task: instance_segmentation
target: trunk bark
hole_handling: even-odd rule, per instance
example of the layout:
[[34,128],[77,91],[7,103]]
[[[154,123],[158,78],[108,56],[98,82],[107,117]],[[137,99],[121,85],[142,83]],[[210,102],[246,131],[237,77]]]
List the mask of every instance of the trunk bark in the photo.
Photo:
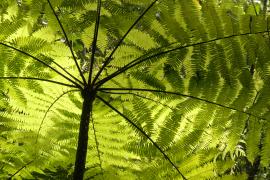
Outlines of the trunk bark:
[[81,117],[79,133],[78,142],[77,148],[75,165],[73,177],[74,180],[83,180],[83,178],[85,167],[87,152],[88,138],[88,134],[90,117],[92,112],[92,108],[94,99],[94,94],[90,95],[92,94],[88,91],[84,91],[86,92],[83,92],[83,100],[84,98],[83,104]]

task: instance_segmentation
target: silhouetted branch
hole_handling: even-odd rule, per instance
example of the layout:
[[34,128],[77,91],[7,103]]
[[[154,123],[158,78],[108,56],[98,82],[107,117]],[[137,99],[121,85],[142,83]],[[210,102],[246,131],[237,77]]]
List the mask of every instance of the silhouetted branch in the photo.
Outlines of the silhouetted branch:
[[101,0],[98,0],[97,11],[96,20],[95,27],[94,36],[92,44],[92,49],[91,47],[92,52],[90,62],[90,69],[88,81],[88,85],[90,85],[92,80],[93,67],[95,56],[95,54],[97,46],[97,41],[99,28],[100,18],[101,4]]
[[10,80],[14,79],[19,80],[34,80],[39,81],[48,82],[56,84],[65,86],[70,87],[79,88],[76,86],[72,85],[56,81],[47,79],[36,78],[32,77],[0,77],[0,79],[6,79]]
[[45,118],[46,118],[48,113],[55,103],[65,95],[71,92],[75,92],[80,90],[74,89],[76,90],[70,90],[63,93],[54,100],[48,108],[45,113],[41,122],[38,130],[36,139],[35,143],[37,143],[39,137],[40,131],[42,127],[42,125],[44,122]]
[[[49,68],[64,78],[71,82],[77,86],[81,86],[80,85],[66,76],[54,68],[43,61],[32,55],[19,49],[12,46],[4,43],[2,42],[0,42],[1,45],[5,46],[21,53],[32,58],[33,59],[39,62],[45,66]],[[58,64],[54,62],[56,65]]]
[[166,94],[170,94],[180,96],[187,98],[191,98],[194,99],[207,103],[222,107],[228,109],[232,110],[248,115],[264,120],[266,120],[265,118],[261,117],[258,116],[248,112],[231,107],[227,106],[214,102],[204,99],[190,95],[182,94],[183,93],[174,92],[159,90],[150,89],[146,89],[140,88],[142,89],[136,88],[99,88],[98,91],[132,91],[149,92],[162,93]]
[[82,78],[85,85],[87,84],[87,83],[83,74],[80,68],[74,53],[68,37],[60,20],[53,7],[50,1],[51,0],[47,0],[48,3],[50,7],[53,12],[53,13],[57,20],[58,24],[59,24],[62,31],[64,35],[68,46],[71,52],[73,59],[80,74],[81,78]]
[[118,114],[127,121],[133,126],[141,132],[146,138],[150,140],[153,145],[162,153],[166,160],[170,161],[169,162],[176,170],[182,177],[185,180],[187,180],[183,174],[182,174],[178,168],[172,161],[168,156],[154,140],[148,135],[147,134],[144,130],[139,127],[131,120],[129,118],[119,111],[109,103],[99,96],[96,97],[100,100],[106,105]]
[[119,41],[116,46],[110,54],[106,60],[103,64],[101,68],[98,72],[93,81],[94,84],[98,78],[105,67],[109,64],[112,59],[112,57],[113,55],[122,43],[126,37],[134,27],[143,17],[153,6],[158,0],[154,0],[144,11],[136,20],[130,27],[127,31]]
[[[250,33],[245,33],[236,35],[232,35],[224,37],[214,39],[202,42],[195,43],[187,45],[181,45],[177,47],[165,47],[161,49],[162,50],[157,52],[157,54],[155,51],[151,51],[150,53],[143,55],[140,57],[132,61],[118,70],[111,74],[112,75],[107,76],[101,80],[96,83],[98,88],[99,87],[111,79],[124,72],[132,68],[133,67],[142,63],[153,58],[172,52],[186,48],[195,46],[209,43],[214,42],[220,40],[228,39],[230,38],[243,36],[247,35],[267,33],[270,31],[266,30],[268,31],[263,31],[254,33],[248,32]],[[147,56],[148,54],[148,57],[144,57]],[[159,47],[158,49],[160,49]]]
[[174,109],[166,104],[160,102],[151,98],[140,95],[135,93],[129,92],[115,92],[103,91],[99,91],[103,93],[113,94],[117,94],[122,95],[120,94],[125,95],[131,95],[141,98],[148,100],[161,105],[170,109],[172,110]]
[[101,153],[99,149],[99,145],[97,137],[96,130],[93,117],[91,112],[90,120],[92,123],[93,132],[96,146],[96,148],[98,156],[100,162],[99,165],[102,172],[103,175],[104,170],[102,166]]
[[35,160],[36,159],[32,160],[27,163],[19,169],[12,175],[7,179],[9,180],[13,179],[11,178],[13,177],[17,174],[22,170],[35,161]]

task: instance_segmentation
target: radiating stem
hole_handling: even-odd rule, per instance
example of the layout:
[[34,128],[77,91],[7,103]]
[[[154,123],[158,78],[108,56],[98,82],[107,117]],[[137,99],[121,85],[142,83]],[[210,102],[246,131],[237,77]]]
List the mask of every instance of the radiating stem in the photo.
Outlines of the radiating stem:
[[142,63],[152,59],[153,58],[159,57],[166,54],[179,50],[186,48],[193,47],[199,45],[206,44],[214,42],[221,40],[237,37],[239,37],[249,35],[261,34],[265,33],[269,33],[269,32],[268,28],[266,31],[262,31],[253,33],[251,32],[240,34],[232,35],[219,38],[217,38],[206,41],[184,45],[177,46],[171,47],[170,46],[162,48],[163,49],[158,48],[160,51],[157,52],[153,51],[147,54],[145,54],[138,58],[133,60],[129,63],[124,66],[113,73],[107,76],[101,80],[96,83],[96,87],[100,87],[101,86],[108,81],[122,73]]
[[[13,79],[20,80],[32,80],[39,81],[48,82],[60,85],[69,87],[73,87],[76,88],[77,86],[72,85],[56,81],[47,79],[44,79],[32,77],[17,77],[13,76],[15,77],[0,77],[0,79],[2,79],[13,80],[11,79],[15,80]],[[77,87],[80,88],[80,87],[81,86]]]
[[145,99],[149,101],[151,101],[155,103],[159,104],[172,110],[174,110],[173,108],[166,104],[159,101],[155,100],[152,98],[148,97],[138,94],[130,92],[115,92],[105,91],[101,91],[99,92],[111,94],[126,95],[132,95],[140,98]]
[[99,165],[102,172],[102,176],[104,171],[104,170],[102,166],[101,153],[99,146],[98,137],[97,138],[97,133],[94,120],[93,118],[93,114],[91,114],[90,118],[91,120],[93,132],[96,146],[97,153],[99,161],[100,162]]
[[8,180],[12,180],[12,178],[16,175],[22,170],[35,161],[36,160],[32,160],[28,162],[19,169],[13,174],[8,178]]
[[[2,42],[0,42],[0,45],[2,45],[6,47],[10,48],[27,56],[32,58],[34,60],[40,63],[49,68],[67,80],[75,85],[79,87],[80,85],[76,82],[71,79],[56,69],[45,62],[34,56],[24,51],[12,46]],[[56,64],[57,64],[57,63],[53,62]],[[56,65],[58,66],[60,64]]]
[[50,110],[54,105],[55,104],[65,95],[71,92],[75,92],[80,90],[76,89],[72,89],[74,90],[70,90],[63,93],[54,100],[51,104],[46,111],[40,124],[39,127],[37,134],[36,140],[35,143],[37,143],[40,133],[41,129],[46,117]]
[[47,0],[48,3],[55,17],[56,18],[59,25],[65,37],[66,41],[71,53],[76,66],[81,77],[83,81],[84,85],[87,84],[84,76],[80,68],[74,53],[70,42],[66,32],[59,18],[52,5],[50,0]]
[[101,4],[101,0],[98,0],[97,11],[95,27],[94,36],[92,44],[92,52],[90,60],[90,70],[89,74],[88,83],[89,87],[90,87],[92,79],[93,67],[95,58],[95,54],[97,47],[97,41],[99,29],[100,19]]
[[187,179],[178,168],[177,166],[170,158],[165,152],[145,131],[138,126],[130,119],[125,115],[118,110],[109,103],[99,96],[96,97],[103,102],[103,103],[109,107],[119,115],[127,121],[134,127],[144,136],[160,151],[164,157],[175,169],[181,176],[184,180],[188,180]]
[[93,81],[94,84],[104,69],[110,62],[112,59],[112,57],[116,51],[120,46],[123,42],[126,37],[135,26],[144,16],[154,5],[158,0],[154,0],[144,11],[136,20],[130,27],[127,31],[119,41],[116,46],[110,54],[108,58],[106,58],[106,60],[103,64],[101,68],[98,72]]
[[263,117],[261,117],[257,115],[232,107],[227,106],[222,104],[207,100],[208,99],[203,99],[195,96],[184,94],[177,92],[167,91],[152,89],[134,88],[100,88],[97,90],[101,92],[104,91],[116,91],[121,92],[125,91],[142,92],[150,92],[154,93],[169,94],[183,97],[188,98],[194,99],[199,101],[214,105],[228,109],[242,113],[248,115],[264,120],[267,120]]

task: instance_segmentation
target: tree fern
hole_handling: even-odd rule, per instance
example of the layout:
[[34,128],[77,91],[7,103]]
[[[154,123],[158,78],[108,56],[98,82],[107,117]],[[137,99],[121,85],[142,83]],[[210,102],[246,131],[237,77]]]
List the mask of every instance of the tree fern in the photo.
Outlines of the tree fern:
[[144,1],[134,0],[130,1],[104,0],[90,1],[86,0],[58,1],[42,0],[30,0],[26,1],[4,1],[0,3],[0,59],[1,63],[0,70],[0,178],[31,179],[39,178],[84,179],[222,179],[254,177],[269,167],[269,102],[269,25],[265,5],[262,9],[255,3],[226,1],[218,2],[213,0],[199,1],[162,0]]

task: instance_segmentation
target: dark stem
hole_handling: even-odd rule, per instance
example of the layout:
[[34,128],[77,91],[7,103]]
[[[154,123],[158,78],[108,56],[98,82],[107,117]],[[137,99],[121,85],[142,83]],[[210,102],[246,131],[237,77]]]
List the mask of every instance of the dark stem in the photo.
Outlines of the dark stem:
[[96,97],[103,102],[103,103],[109,107],[123,118],[127,121],[133,126],[141,132],[139,133],[142,133],[146,138],[150,140],[153,145],[162,153],[165,159],[169,161],[169,162],[181,176],[184,180],[188,180],[185,177],[180,171],[177,166],[177,164],[176,166],[168,156],[161,148],[144,130],[139,127],[131,120],[126,116],[119,111],[109,103],[99,96]]
[[268,34],[267,33],[268,37],[268,42],[270,45],[270,38],[269,25],[269,17],[266,17],[267,28]]
[[83,74],[80,68],[74,53],[71,45],[67,35],[61,22],[52,5],[50,1],[51,0],[47,0],[48,3],[53,13],[56,18],[59,25],[64,35],[68,46],[71,52],[72,56],[77,68],[84,83],[85,86],[87,83]]
[[[257,156],[255,159],[255,160],[253,164],[250,162],[249,161],[247,157],[243,157],[245,158],[246,166],[246,171],[248,175],[248,180],[254,180],[258,170],[260,162],[260,156]],[[242,134],[245,138],[249,130],[250,119],[251,115],[248,115],[248,117],[245,123],[245,126],[241,134]],[[254,105],[257,99],[260,92],[258,90],[257,92],[254,99],[252,103],[252,105]],[[246,151],[246,146],[244,147],[245,151]]]
[[63,67],[59,64],[54,61],[51,62],[53,63],[65,72],[75,80],[81,84],[82,85],[84,85],[83,82],[80,81],[80,80],[70,73]]
[[69,87],[80,88],[80,85],[79,87],[72,85],[56,81],[47,79],[36,78],[32,77],[0,77],[0,79],[8,79],[13,80],[11,79],[26,80],[34,80],[39,81],[48,82],[56,84],[65,86]]
[[[97,173],[88,177],[90,179],[95,179],[95,177],[102,175],[104,174],[101,173]],[[98,179],[98,178],[97,177],[97,179]]]
[[266,16],[267,10],[267,8],[268,0],[264,0],[263,3],[263,15]]
[[249,25],[250,33],[252,33],[252,23],[253,19],[251,15],[250,18]]
[[[259,179],[255,177],[259,174],[261,161],[261,157],[260,153],[258,154],[257,155],[254,161],[255,162],[249,162],[247,158],[246,159],[247,164],[246,169],[246,171],[248,175],[248,180],[252,180]],[[265,136],[265,132],[264,128],[263,128],[260,139],[259,148],[259,152],[262,152],[263,142],[263,140]]]
[[[247,158],[246,157],[247,167],[248,180],[254,180],[256,175],[258,174],[261,160],[261,156],[262,155],[258,154],[255,159],[253,163],[249,162]],[[250,127],[249,126],[249,122],[250,116],[249,116],[245,126],[246,132],[244,133],[242,133],[245,137],[248,132]],[[262,129],[261,138],[260,136],[259,152],[261,152],[262,148],[263,135],[263,131]],[[259,95],[260,91],[257,91],[256,95],[253,101],[252,105],[254,105]]]
[[226,106],[221,104],[204,99],[190,95],[188,95],[176,92],[167,91],[151,89],[135,88],[99,88],[98,91],[131,91],[148,92],[159,93],[170,94],[180,96],[182,97],[195,99],[203,102],[211,104],[222,107],[228,109],[232,110],[248,115],[264,120],[266,120],[265,118],[261,117],[258,116],[248,112],[231,107]]
[[[56,62],[52,60],[50,61],[55,64],[55,65],[61,69],[71,77],[75,80],[82,84],[83,84],[82,82],[66,70],[66,69]],[[34,55],[31,55],[26,52],[22,51],[23,50],[17,51],[20,50],[16,48],[6,44],[2,43],[1,44],[7,47],[12,48],[12,49],[24,54],[25,55],[30,57],[35,60],[36,60],[36,58],[40,60],[39,62],[42,61],[42,60],[38,58],[33,56]],[[47,65],[49,66],[48,63]]]
[[[256,178],[256,177],[259,173],[260,172],[261,158],[261,153],[258,153],[253,163],[253,164],[248,161],[247,160],[248,165],[247,168],[248,180],[254,180],[259,178],[260,177]],[[263,141],[265,137],[266,132],[265,127],[267,126],[262,126],[261,134],[260,139],[259,148],[259,152],[262,152],[263,144],[264,146]]]
[[75,92],[80,90],[74,89],[76,90],[70,90],[63,93],[54,100],[48,108],[44,115],[39,127],[35,143],[37,143],[39,137],[40,131],[42,127],[43,122],[44,124],[45,118],[46,118],[48,113],[50,110],[58,100],[59,100],[65,95],[71,92]]
[[8,180],[12,180],[12,176],[13,177],[17,174],[22,170],[35,161],[36,160],[32,160],[30,161],[23,166],[19,169],[12,175],[8,178]]
[[81,117],[80,124],[78,142],[76,154],[75,168],[74,169],[73,180],[83,180],[83,176],[84,174],[86,161],[87,153],[88,139],[89,123],[92,112],[93,105],[95,94],[87,89],[86,89],[82,91],[83,100],[83,104]]
[[45,66],[49,68],[61,76],[66,79],[70,82],[71,82],[77,86],[81,86],[80,85],[66,76],[51,66],[41,60],[36,57],[35,57],[32,55],[19,49],[4,43],[0,42],[1,45],[5,46],[21,53],[32,58],[33,59],[39,62]]
[[258,15],[254,1],[255,0],[251,0],[253,8],[254,8],[254,13],[255,11],[256,17]]
[[151,98],[138,94],[130,92],[115,92],[103,91],[99,91],[103,93],[114,94],[131,95],[144,99],[148,100],[161,105],[168,108],[172,110],[174,110],[174,109],[166,104],[165,104],[153,99],[154,98]]
[[248,176],[248,180],[255,180],[256,175],[258,174],[260,165],[261,157],[259,154],[255,159],[255,160],[252,165],[250,162],[248,162],[247,171]]
[[94,137],[95,140],[96,148],[99,160],[100,163],[99,164],[100,168],[102,172],[102,175],[104,171],[102,167],[101,153],[99,147],[99,143],[97,137],[96,131],[95,124],[92,113],[90,117],[90,118],[92,125]]
[[[153,51],[148,54],[146,54],[132,61],[120,69],[116,71],[110,75],[97,82],[97,87],[99,87],[108,81],[122,73],[128,70],[133,67],[142,63],[153,58],[172,52],[186,48],[209,43],[230,38],[244,36],[246,35],[267,33],[270,31],[266,30],[268,31],[264,31],[253,33],[245,33],[236,35],[232,35],[220,38],[213,39],[208,41],[200,42],[187,45],[181,45],[177,47],[165,47],[163,48],[164,50],[160,52],[160,51],[156,53],[154,52],[153,54]],[[144,57],[148,55],[150,56],[146,57]]]
[[95,56],[95,52],[97,47],[97,41],[99,28],[100,20],[101,3],[101,0],[98,0],[97,10],[96,21],[95,25],[94,36],[92,44],[92,49],[91,47],[92,52],[90,62],[90,70],[89,74],[88,83],[89,87],[90,87],[92,79],[93,68]]
[[[244,136],[246,136],[246,135],[248,132],[249,128],[249,124],[251,115],[248,115],[248,117],[245,123],[245,126],[241,134]],[[253,107],[257,99],[260,92],[261,91],[257,91],[257,92],[254,99],[253,100],[252,105]]]
[[143,17],[153,6],[158,0],[154,0],[144,11],[136,20],[127,31],[119,41],[116,46],[110,54],[106,60],[103,64],[101,68],[98,72],[93,81],[94,84],[98,78],[99,77],[101,73],[104,69],[110,62],[112,59],[112,57],[113,55],[122,43],[126,37],[134,27]]

